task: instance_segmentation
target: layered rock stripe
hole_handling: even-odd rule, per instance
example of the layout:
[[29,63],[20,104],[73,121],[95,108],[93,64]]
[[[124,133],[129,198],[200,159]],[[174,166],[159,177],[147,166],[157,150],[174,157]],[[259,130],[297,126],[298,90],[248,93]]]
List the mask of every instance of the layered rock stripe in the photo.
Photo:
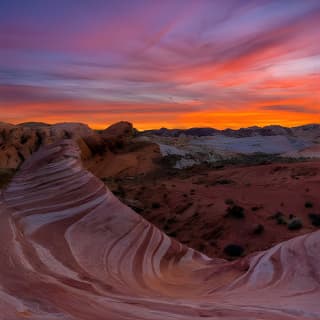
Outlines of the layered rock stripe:
[[8,187],[0,194],[0,232],[2,244],[0,250],[0,319],[79,319],[83,320],[130,319],[281,319],[320,319],[320,231],[304,235],[279,244],[269,250],[232,262],[219,259],[212,259],[171,239],[118,200],[101,181],[82,167],[80,152],[76,143],[71,140],[64,140],[41,148],[25,161]]

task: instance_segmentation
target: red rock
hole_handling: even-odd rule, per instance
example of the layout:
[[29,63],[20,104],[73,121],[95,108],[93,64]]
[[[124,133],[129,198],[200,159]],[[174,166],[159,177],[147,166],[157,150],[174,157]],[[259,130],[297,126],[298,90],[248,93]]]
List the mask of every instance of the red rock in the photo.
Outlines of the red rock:
[[104,137],[114,137],[119,138],[128,137],[132,137],[134,131],[133,126],[130,122],[122,121],[121,120],[120,122],[113,124],[101,132]]
[[9,186],[0,197],[0,232],[2,245],[0,249],[0,310],[3,319],[16,319],[28,317],[32,319],[79,319],[83,320],[130,319],[199,319],[204,317],[217,319],[320,319],[319,295],[320,232],[311,233],[279,244],[271,249],[234,262],[209,258],[171,239],[119,201],[97,178],[81,167],[79,147],[71,140],[44,147],[25,162]]

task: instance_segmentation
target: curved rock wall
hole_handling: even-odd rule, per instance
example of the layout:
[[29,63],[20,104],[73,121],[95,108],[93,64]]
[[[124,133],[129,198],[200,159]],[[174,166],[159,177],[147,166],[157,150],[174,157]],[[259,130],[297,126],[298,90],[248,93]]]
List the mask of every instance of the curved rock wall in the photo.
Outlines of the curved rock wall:
[[171,239],[120,202],[97,178],[82,168],[78,147],[69,139],[42,148],[25,162],[7,189],[1,194],[0,207],[0,232],[2,239],[0,267],[0,319],[81,319],[85,320],[132,319],[320,319],[320,294],[320,232],[302,236],[280,244],[269,250],[235,262],[228,262],[218,259],[211,259]]

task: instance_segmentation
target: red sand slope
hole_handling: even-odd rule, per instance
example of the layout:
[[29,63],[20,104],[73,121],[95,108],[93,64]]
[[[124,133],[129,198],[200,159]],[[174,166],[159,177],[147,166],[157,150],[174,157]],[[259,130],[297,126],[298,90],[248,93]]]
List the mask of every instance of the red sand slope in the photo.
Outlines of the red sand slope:
[[[130,179],[125,178],[105,180],[109,188],[122,198],[124,202],[136,209],[144,218],[181,242],[212,257],[230,258],[224,253],[224,246],[231,244],[241,245],[244,249],[245,254],[267,249],[285,240],[317,230],[320,226],[314,226],[309,214],[320,214],[320,161],[305,161],[291,163],[276,163],[260,165],[236,164],[214,169],[206,166],[180,170],[171,174],[160,168],[156,177],[152,175]],[[230,201],[244,209],[244,216],[241,220],[227,215],[228,209],[233,206]],[[300,229],[293,230],[289,229],[290,222],[297,219],[303,224]],[[275,217],[278,213],[282,214],[282,224]],[[255,232],[259,225],[263,226],[263,232]],[[159,204],[156,208],[152,207],[154,203]]]
[[320,319],[320,232],[311,233],[280,244],[269,250],[232,263],[216,259],[210,259],[184,246],[169,238],[116,199],[97,178],[82,168],[77,147],[71,141],[64,142],[43,148],[26,161],[6,191],[1,195],[0,210],[1,259],[0,264],[0,318],[8,320],[15,319],[84,319],[88,320],[125,319],[278,319]]

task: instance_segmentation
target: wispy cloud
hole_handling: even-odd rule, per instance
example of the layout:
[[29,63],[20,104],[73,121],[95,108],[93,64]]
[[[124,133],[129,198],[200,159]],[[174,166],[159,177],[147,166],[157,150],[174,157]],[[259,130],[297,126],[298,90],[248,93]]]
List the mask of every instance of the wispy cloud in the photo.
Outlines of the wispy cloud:
[[[121,117],[136,121],[143,127],[168,124],[172,126],[190,126],[200,122],[206,125],[206,115],[222,112],[233,119],[238,114],[240,127],[244,119],[239,114],[251,114],[249,124],[254,124],[267,113],[275,115],[267,119],[283,123],[299,121],[301,114],[306,114],[302,121],[320,119],[320,89],[319,85],[320,69],[320,4],[317,0],[297,1],[250,1],[230,0],[221,2],[166,0],[160,2],[140,1],[99,1],[92,3],[77,1],[35,2],[31,5],[12,0],[0,2],[0,108],[3,120],[15,121],[18,109],[22,110],[25,118],[31,120],[37,116],[50,121],[57,118],[91,121],[94,126],[99,119],[94,116],[90,118],[83,115],[105,115],[105,124]],[[236,120],[232,120],[233,125],[237,127]]]
[[267,106],[262,106],[261,108],[262,110],[279,111],[285,111],[297,113],[318,113],[318,111],[309,109],[303,106],[287,105],[271,105]]

